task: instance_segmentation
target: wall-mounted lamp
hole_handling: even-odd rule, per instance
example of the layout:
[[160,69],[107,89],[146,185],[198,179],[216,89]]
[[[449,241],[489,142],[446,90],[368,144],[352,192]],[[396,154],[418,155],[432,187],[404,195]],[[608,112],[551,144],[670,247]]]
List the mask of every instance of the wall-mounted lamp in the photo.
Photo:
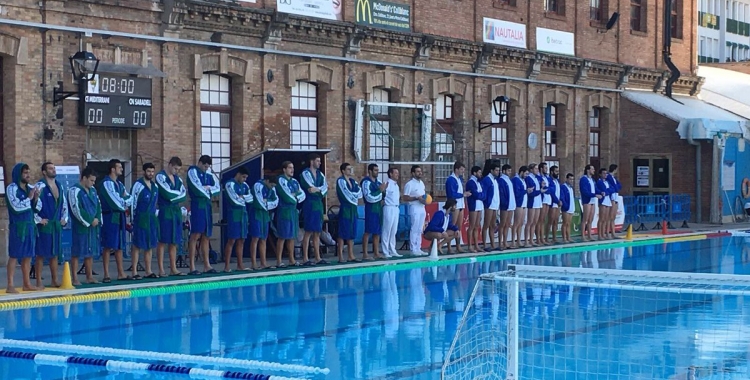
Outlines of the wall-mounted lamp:
[[417,89],[417,93],[421,95],[423,91],[423,86],[420,82],[417,86],[416,91]]
[[497,96],[492,103],[493,111],[495,115],[499,116],[499,122],[495,123],[484,123],[479,120],[478,125],[478,130],[481,131],[484,129],[491,127],[495,125],[505,123],[507,120],[507,116],[508,104],[511,100],[506,96]]
[[273,71],[270,68],[267,72],[267,80],[269,83],[273,81],[274,77]]
[[347,83],[347,87],[350,89],[352,89],[355,85],[355,83],[354,76],[350,74],[348,77]]
[[93,80],[97,72],[100,60],[92,53],[87,51],[80,51],[69,58],[72,73],[74,78],[77,79],[77,91],[72,92],[63,90],[63,81],[58,82],[58,86],[53,89],[53,106],[56,106],[65,99],[75,95],[78,95],[78,117],[79,125],[84,125],[85,99],[86,87],[89,81]]
[[266,100],[269,106],[272,106],[274,103],[274,98],[271,93],[267,93],[266,96]]

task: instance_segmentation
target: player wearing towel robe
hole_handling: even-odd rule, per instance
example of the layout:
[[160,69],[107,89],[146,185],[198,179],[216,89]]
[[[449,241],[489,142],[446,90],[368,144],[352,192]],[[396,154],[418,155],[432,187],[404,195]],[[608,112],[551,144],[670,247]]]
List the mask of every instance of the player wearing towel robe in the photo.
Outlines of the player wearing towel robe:
[[365,218],[363,240],[363,260],[370,260],[368,253],[369,237],[372,236],[373,240],[373,255],[375,259],[380,259],[384,257],[380,253],[380,236],[382,232],[383,218],[383,207],[382,202],[385,191],[389,183],[382,183],[378,180],[379,168],[377,164],[368,164],[368,175],[362,179],[361,184],[362,193],[365,205]]
[[500,200],[499,187],[497,182],[497,178],[500,173],[500,166],[489,161],[485,166],[481,183],[484,194],[485,193],[483,201],[485,209],[484,212],[484,221],[482,229],[483,249],[488,252],[497,250],[495,243],[495,228],[497,224],[497,212],[500,206]]
[[597,194],[596,187],[596,183],[593,177],[595,173],[595,167],[589,164],[585,166],[584,172],[579,182],[579,191],[581,195],[581,200],[583,211],[581,222],[582,241],[589,241],[592,239],[591,235],[591,231],[594,214],[594,210],[593,207],[597,207],[598,203],[598,198],[600,198],[602,194]]
[[87,167],[82,171],[80,183],[68,189],[69,209],[73,216],[72,225],[71,264],[70,268],[73,285],[80,285],[77,275],[77,270],[80,258],[83,257],[87,283],[91,284],[98,283],[93,277],[92,267],[93,263],[93,256],[100,251],[100,238],[102,214],[102,208],[99,197],[95,188],[96,177],[92,169]]
[[14,275],[17,263],[21,260],[21,267],[24,291],[33,291],[38,290],[30,283],[30,272],[31,260],[34,256],[37,231],[34,220],[34,214],[39,211],[40,204],[38,200],[40,193],[38,189],[29,185],[30,177],[28,164],[20,162],[13,167],[11,176],[12,182],[7,186],[6,193],[9,217],[9,231],[7,273],[7,286],[6,293],[18,293],[14,286]]
[[[551,202],[544,234],[546,238],[551,231],[551,244],[557,244],[557,233],[560,216],[560,195],[561,197],[560,188],[561,185],[558,179],[559,177],[559,166],[551,166],[549,172],[548,181],[549,185],[548,192],[551,198]],[[549,244],[550,240],[547,241]]]
[[[524,232],[527,246],[539,246],[541,243],[539,239],[540,233],[536,227],[537,227],[540,222],[540,217],[543,206],[543,201],[542,196],[545,189],[543,189],[539,180],[540,174],[537,164],[532,163],[528,165],[529,173],[525,179],[527,187],[531,189],[528,195],[527,223]],[[535,233],[537,238],[537,243],[534,242]]]
[[519,168],[517,174],[512,179],[512,181],[516,203],[516,209],[513,216],[512,233],[512,239],[513,243],[510,248],[517,248],[525,247],[521,240],[521,232],[526,222],[528,202],[528,196],[530,191],[527,187],[526,182],[526,178],[528,174],[528,167],[524,165]]
[[159,276],[152,272],[152,251],[158,245],[159,225],[157,214],[158,190],[158,185],[154,182],[155,172],[155,166],[151,163],[145,163],[142,167],[144,175],[134,183],[131,192],[132,196],[131,215],[133,228],[132,239],[132,248],[131,252],[132,260],[132,270],[131,279],[138,280],[142,278],[138,273],[139,252],[144,252],[145,278],[158,278]]
[[64,190],[60,182],[56,180],[56,169],[54,163],[47,162],[42,165],[43,178],[35,185],[40,192],[37,205],[41,207],[35,217],[38,233],[36,244],[36,258],[35,267],[36,287],[40,290],[44,289],[42,281],[42,272],[44,260],[48,260],[51,274],[51,287],[60,287],[58,279],[58,261],[63,261],[61,244],[62,234],[62,229],[67,223],[69,218],[67,201]]
[[453,172],[446,180],[446,184],[445,186],[447,199],[454,199],[456,202],[456,206],[453,212],[452,218],[458,226],[459,230],[455,238],[455,245],[458,253],[462,253],[464,252],[460,245],[461,237],[461,232],[464,218],[465,198],[472,194],[468,191],[464,191],[463,180],[463,176],[465,172],[465,167],[463,163],[459,162],[454,162]]
[[615,232],[614,227],[619,208],[622,206],[618,204],[619,195],[619,191],[621,191],[621,184],[615,176],[618,168],[618,166],[612,163],[609,167],[609,172],[607,177],[607,181],[612,189],[613,193],[611,194],[612,206],[610,213],[610,224],[611,230],[609,231],[611,238],[615,238]]
[[541,187],[542,192],[541,196],[542,203],[542,207],[539,213],[536,226],[536,234],[538,245],[549,245],[547,238],[547,225],[549,218],[549,213],[552,203],[550,191],[550,182],[548,172],[548,165],[543,162],[538,165],[539,172],[536,177]]
[[163,267],[164,247],[168,246],[170,266],[170,276],[183,276],[186,274],[178,270],[176,266],[176,261],[177,247],[182,245],[183,223],[182,209],[179,205],[187,199],[187,190],[179,174],[182,164],[180,157],[172,157],[169,162],[167,167],[156,175],[155,180],[158,186],[159,194],[158,199],[159,241],[157,248],[157,263],[160,277],[165,277],[166,273]]
[[123,280],[127,278],[124,272],[123,259],[123,250],[125,245],[126,227],[126,211],[131,205],[131,198],[124,185],[118,178],[123,175],[123,167],[122,162],[116,159],[111,159],[108,164],[108,174],[103,180],[97,193],[101,198],[101,204],[103,220],[100,221],[103,269],[105,282],[110,278],[109,271],[109,261],[111,253],[114,252],[118,276],[118,280]]
[[204,155],[199,158],[198,164],[189,168],[187,173],[188,191],[190,195],[190,238],[188,243],[190,275],[198,275],[202,273],[196,270],[195,263],[196,250],[199,246],[202,256],[205,273],[218,273],[211,266],[209,258],[209,240],[212,234],[213,226],[212,199],[222,193],[218,182],[211,171],[212,159],[209,155]]
[[562,221],[562,238],[564,243],[571,243],[573,242],[570,237],[572,216],[575,214],[575,195],[573,185],[574,187],[575,176],[571,173],[567,173],[566,177],[566,181],[560,188],[560,194]]
[[302,212],[304,233],[302,241],[302,253],[304,265],[310,265],[308,252],[311,236],[315,257],[315,262],[321,262],[320,251],[320,234],[322,230],[324,213],[323,202],[327,196],[328,186],[326,178],[324,174],[320,169],[321,165],[321,157],[314,153],[308,157],[309,165],[301,174],[299,183],[306,196],[302,206]]
[[[442,210],[437,211],[432,217],[424,231],[423,235],[426,240],[430,241],[437,240],[437,248],[438,254],[442,254],[442,249],[443,244],[447,243],[459,233],[459,229],[453,222],[452,215],[454,214],[456,203],[455,199],[448,199],[443,206]],[[450,255],[451,251],[450,244],[448,244],[448,252]]]
[[276,222],[276,231],[277,237],[276,248],[277,266],[282,268],[287,266],[282,261],[283,248],[287,249],[290,265],[295,266],[299,266],[295,260],[294,255],[294,246],[299,230],[299,215],[297,209],[298,204],[304,202],[306,198],[305,192],[301,189],[298,181],[293,178],[294,172],[294,165],[289,161],[283,161],[282,166],[283,173],[278,179],[277,193],[279,197],[279,205],[275,214]]
[[266,263],[266,240],[268,236],[269,226],[271,221],[270,212],[278,206],[279,200],[275,187],[277,183],[277,178],[272,179],[267,177],[256,182],[253,186],[253,198],[250,209],[250,229],[249,233],[251,240],[250,245],[251,269],[257,269],[256,262],[256,252],[259,251],[260,263],[262,269],[269,268]]
[[225,213],[229,214],[224,217],[227,224],[226,229],[226,234],[227,240],[224,249],[225,274],[231,272],[230,266],[231,256],[233,248],[236,250],[237,266],[237,270],[243,271],[247,270],[243,264],[243,251],[249,228],[249,224],[248,205],[253,201],[253,197],[250,187],[246,182],[249,175],[248,170],[244,167],[239,167],[234,177],[226,182],[224,188],[224,200],[226,203]]
[[347,163],[340,164],[340,169],[342,176],[338,178],[336,185],[337,195],[340,205],[338,216],[338,225],[337,250],[339,262],[348,262],[343,260],[343,246],[345,243],[348,247],[348,261],[362,261],[355,259],[353,250],[354,242],[357,232],[358,208],[358,202],[362,195],[361,187],[353,177],[353,167]]
[[468,245],[471,252],[479,252],[480,250],[478,243],[480,239],[481,227],[481,215],[484,208],[483,200],[485,195],[481,184],[482,170],[478,165],[471,168],[471,176],[466,185],[466,190],[471,194],[466,200],[469,216],[469,225],[467,234],[468,238]]
[[608,238],[608,232],[610,228],[610,212],[612,208],[612,203],[611,196],[614,192],[614,190],[609,184],[607,180],[607,169],[601,168],[599,172],[599,178],[596,183],[596,191],[598,195],[602,195],[599,198],[599,216],[597,224],[597,228],[598,240],[603,240]]
[[512,167],[506,163],[501,169],[501,174],[497,180],[499,188],[500,200],[500,214],[499,237],[499,244],[502,249],[508,249],[508,235],[514,213],[517,206],[514,189],[510,176],[512,173]]

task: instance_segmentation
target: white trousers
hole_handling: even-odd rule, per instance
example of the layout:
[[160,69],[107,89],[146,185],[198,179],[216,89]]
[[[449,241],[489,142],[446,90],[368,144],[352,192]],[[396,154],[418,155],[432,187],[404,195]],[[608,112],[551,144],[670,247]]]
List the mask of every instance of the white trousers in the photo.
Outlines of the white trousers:
[[410,206],[409,209],[409,214],[411,219],[410,242],[410,248],[412,253],[421,252],[421,248],[422,238],[424,228],[424,224],[426,216],[426,211],[424,207]]
[[397,253],[396,244],[396,236],[398,227],[399,215],[399,208],[395,206],[383,206],[383,222],[381,236],[381,244],[383,253],[393,254]]

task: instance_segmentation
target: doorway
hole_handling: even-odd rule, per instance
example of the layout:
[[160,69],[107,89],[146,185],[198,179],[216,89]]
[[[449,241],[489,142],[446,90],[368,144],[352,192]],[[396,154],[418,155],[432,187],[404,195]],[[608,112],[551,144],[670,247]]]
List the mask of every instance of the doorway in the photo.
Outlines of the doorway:
[[671,157],[667,156],[640,156],[632,159],[632,187],[634,196],[649,195],[669,195],[671,191]]

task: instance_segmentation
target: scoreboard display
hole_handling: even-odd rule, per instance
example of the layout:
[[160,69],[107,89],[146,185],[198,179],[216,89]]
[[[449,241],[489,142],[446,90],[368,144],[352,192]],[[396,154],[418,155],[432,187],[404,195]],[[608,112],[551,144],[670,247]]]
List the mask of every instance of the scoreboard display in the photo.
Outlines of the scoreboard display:
[[85,108],[82,116],[84,126],[116,127],[123,128],[151,128],[152,108],[152,79],[104,74],[95,76],[93,80],[89,81],[84,98]]

